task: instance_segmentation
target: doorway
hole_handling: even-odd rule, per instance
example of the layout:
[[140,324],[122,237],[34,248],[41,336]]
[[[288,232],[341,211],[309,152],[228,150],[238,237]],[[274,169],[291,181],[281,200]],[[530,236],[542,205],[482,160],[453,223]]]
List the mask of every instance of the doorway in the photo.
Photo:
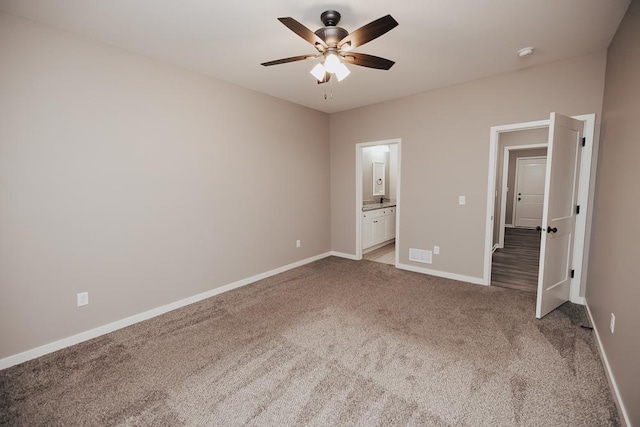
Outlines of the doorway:
[[[499,156],[498,143],[501,135],[514,131],[550,127],[554,129],[561,129],[556,124],[556,120],[580,122],[580,131],[582,144],[580,156],[577,160],[575,180],[575,200],[570,201],[577,204],[576,208],[580,214],[571,217],[575,224],[571,227],[572,235],[562,238],[565,242],[569,239],[573,250],[567,253],[566,265],[571,268],[571,276],[567,283],[567,298],[574,303],[584,304],[584,286],[586,279],[586,266],[588,250],[587,227],[587,215],[591,208],[593,196],[593,184],[591,180],[592,160],[598,149],[594,145],[595,114],[591,114],[567,118],[551,113],[551,119],[491,127],[488,193],[487,194],[487,213],[485,251],[485,265],[483,278],[486,284],[490,285],[493,252],[500,244],[504,245],[504,215],[497,215],[497,201],[496,186]],[[555,231],[556,227],[550,226],[547,234],[543,234],[541,253],[545,252],[545,242],[560,242],[560,233],[565,229],[558,227],[559,232],[556,237]],[[502,236],[496,239],[495,232],[496,228],[501,231]],[[548,196],[544,197],[546,206]],[[542,297],[538,291],[538,300]],[[504,198],[500,205],[505,205]],[[497,220],[501,226],[496,227]],[[536,316],[541,317],[537,311]]]
[[547,149],[548,127],[516,131],[501,135],[499,139],[499,150],[504,158],[498,164],[496,187],[496,218],[494,230],[494,250],[492,256],[491,285],[517,290],[535,295],[537,291],[540,250],[540,232],[534,229],[542,224],[542,210]]
[[401,150],[401,139],[390,139],[356,144],[356,204],[355,208],[356,220],[356,260],[367,259],[393,265],[398,265],[399,254]]

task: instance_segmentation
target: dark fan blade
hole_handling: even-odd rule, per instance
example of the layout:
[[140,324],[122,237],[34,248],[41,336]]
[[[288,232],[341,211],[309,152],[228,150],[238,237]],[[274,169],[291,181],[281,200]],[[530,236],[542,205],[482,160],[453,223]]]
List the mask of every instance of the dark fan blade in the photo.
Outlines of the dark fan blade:
[[262,63],[261,65],[266,66],[276,65],[281,64],[303,60],[318,57],[315,55],[300,55],[298,56],[280,59]]
[[386,15],[354,31],[350,34],[342,39],[338,44],[339,48],[350,41],[351,49],[355,48],[373,40],[389,31],[397,26],[398,22],[390,15]]
[[[323,51],[328,48],[327,44],[319,37],[313,32],[309,29],[294,19],[290,17],[277,18],[281,22],[295,33],[314,46],[319,51]],[[321,48],[317,46],[321,46]]]
[[353,52],[349,52],[344,55],[343,60],[348,63],[365,67],[385,70],[389,70],[395,63],[395,62],[387,59],[371,55]]
[[325,75],[322,81],[317,81],[318,84],[321,84],[329,82],[330,78],[331,78],[331,74],[327,72],[325,72]]

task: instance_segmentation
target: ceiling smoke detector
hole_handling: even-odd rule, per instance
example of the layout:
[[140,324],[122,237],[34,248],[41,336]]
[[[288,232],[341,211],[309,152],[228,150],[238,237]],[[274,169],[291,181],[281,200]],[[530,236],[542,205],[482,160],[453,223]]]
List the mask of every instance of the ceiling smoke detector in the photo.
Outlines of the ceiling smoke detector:
[[517,55],[521,58],[528,57],[532,55],[535,49],[534,47],[526,47],[519,50],[518,49]]

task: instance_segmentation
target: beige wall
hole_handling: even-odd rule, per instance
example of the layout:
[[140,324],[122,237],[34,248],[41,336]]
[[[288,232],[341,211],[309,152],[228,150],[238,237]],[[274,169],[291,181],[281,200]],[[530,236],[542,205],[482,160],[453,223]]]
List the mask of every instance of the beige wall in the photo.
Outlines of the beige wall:
[[[68,336],[330,250],[329,148],[327,115],[134,54],[16,18],[0,15],[0,260],[0,359]],[[77,309],[75,299],[79,291],[89,291],[90,305]],[[302,239],[302,247],[296,250],[295,239]]]
[[[400,207],[400,262],[422,268],[426,264],[408,262],[409,247],[429,249],[438,244],[441,252],[428,267],[435,270],[478,278],[482,278],[484,263],[483,254],[485,240],[490,126],[549,118],[549,112],[555,111],[570,115],[596,113],[599,119],[601,109],[606,55],[604,51],[580,57],[525,69],[447,88],[331,115],[331,229],[333,250],[355,254],[355,156],[354,143],[402,137]],[[458,206],[458,194],[467,196],[467,206]]]
[[[586,298],[613,374],[632,424],[640,426],[640,309],[640,266],[638,259],[640,252],[640,170],[638,164],[640,157],[640,4],[636,0],[631,5],[608,51],[600,152],[599,157],[588,282]],[[611,312],[616,316],[615,334],[609,333],[609,323]]]

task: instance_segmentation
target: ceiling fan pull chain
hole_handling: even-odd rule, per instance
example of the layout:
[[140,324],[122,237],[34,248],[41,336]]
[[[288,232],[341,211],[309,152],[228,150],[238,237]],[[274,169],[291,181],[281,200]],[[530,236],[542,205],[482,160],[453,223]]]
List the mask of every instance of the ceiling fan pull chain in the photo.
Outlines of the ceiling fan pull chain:
[[[328,101],[331,101],[333,98],[332,83],[330,80],[329,85],[324,85],[324,99]],[[329,86],[329,93],[327,93],[327,86]]]

